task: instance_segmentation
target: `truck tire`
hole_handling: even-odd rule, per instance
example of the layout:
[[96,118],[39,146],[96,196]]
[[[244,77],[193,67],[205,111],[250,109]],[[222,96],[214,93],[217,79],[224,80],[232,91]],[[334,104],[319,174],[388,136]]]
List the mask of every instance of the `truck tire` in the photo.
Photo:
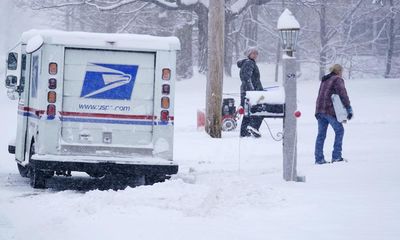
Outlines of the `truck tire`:
[[24,177],[28,178],[29,176],[29,165],[23,166],[21,164],[17,163],[18,170],[21,176]]
[[31,169],[30,180],[30,184],[33,188],[44,189],[46,186],[46,177],[43,171],[39,170],[34,167]]
[[35,151],[35,146],[34,141],[31,145],[29,156],[30,168],[29,167],[30,184],[33,188],[37,188],[42,189],[46,187],[46,174],[35,166],[36,165],[32,164],[32,156],[34,155]]

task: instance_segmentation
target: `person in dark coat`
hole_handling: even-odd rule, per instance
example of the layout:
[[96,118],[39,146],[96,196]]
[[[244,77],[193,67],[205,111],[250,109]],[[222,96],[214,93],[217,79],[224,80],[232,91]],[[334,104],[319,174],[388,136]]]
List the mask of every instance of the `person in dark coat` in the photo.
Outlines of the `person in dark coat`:
[[[237,66],[240,68],[241,90],[241,106],[243,107],[245,106],[244,101],[245,101],[246,91],[263,90],[263,87],[260,80],[260,73],[257,65],[256,60],[258,56],[258,52],[256,48],[251,48],[246,51],[247,58],[237,62]],[[254,116],[244,116],[242,122],[240,132],[240,137],[245,137],[253,135],[255,137],[261,137],[259,130],[264,117]]]
[[330,68],[330,73],[322,78],[316,103],[316,107],[315,116],[318,122],[318,133],[315,146],[315,164],[322,164],[327,163],[324,157],[323,149],[327,131],[328,125],[331,125],[335,133],[334,148],[332,154],[332,162],[336,162],[343,161],[342,152],[342,144],[344,133],[343,124],[337,120],[332,100],[331,98],[332,94],[338,94],[347,111],[347,119],[350,120],[353,116],[353,112],[342,76],[343,69],[341,65],[336,64]]

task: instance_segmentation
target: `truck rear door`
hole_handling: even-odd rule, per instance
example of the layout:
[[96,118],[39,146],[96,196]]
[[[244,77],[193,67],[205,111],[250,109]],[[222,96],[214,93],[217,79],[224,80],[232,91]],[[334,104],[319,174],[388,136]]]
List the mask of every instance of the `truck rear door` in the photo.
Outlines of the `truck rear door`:
[[132,148],[149,147],[152,141],[153,125],[155,120],[153,111],[154,99],[154,87],[155,53],[102,50],[80,49],[66,48],[65,53],[63,91],[63,105],[61,113],[62,128],[61,133],[63,143],[69,145],[77,145],[109,147],[127,147]]

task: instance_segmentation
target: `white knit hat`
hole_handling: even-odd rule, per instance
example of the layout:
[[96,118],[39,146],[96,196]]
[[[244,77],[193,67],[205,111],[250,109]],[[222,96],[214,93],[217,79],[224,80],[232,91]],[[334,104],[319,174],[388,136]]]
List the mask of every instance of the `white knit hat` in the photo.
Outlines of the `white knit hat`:
[[249,47],[245,52],[245,56],[249,57],[251,54],[255,52],[258,53],[258,49],[255,47]]

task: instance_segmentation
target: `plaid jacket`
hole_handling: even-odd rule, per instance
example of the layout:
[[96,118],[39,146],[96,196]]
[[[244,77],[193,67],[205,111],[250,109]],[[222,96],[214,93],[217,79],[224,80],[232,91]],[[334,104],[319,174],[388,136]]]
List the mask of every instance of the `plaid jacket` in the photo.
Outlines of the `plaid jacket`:
[[345,87],[344,80],[339,76],[333,73],[330,73],[322,78],[319,90],[319,93],[316,102],[316,109],[315,114],[322,113],[332,116],[336,117],[333,105],[331,98],[332,94],[336,94],[340,96],[342,102],[346,109],[350,108],[350,101]]

